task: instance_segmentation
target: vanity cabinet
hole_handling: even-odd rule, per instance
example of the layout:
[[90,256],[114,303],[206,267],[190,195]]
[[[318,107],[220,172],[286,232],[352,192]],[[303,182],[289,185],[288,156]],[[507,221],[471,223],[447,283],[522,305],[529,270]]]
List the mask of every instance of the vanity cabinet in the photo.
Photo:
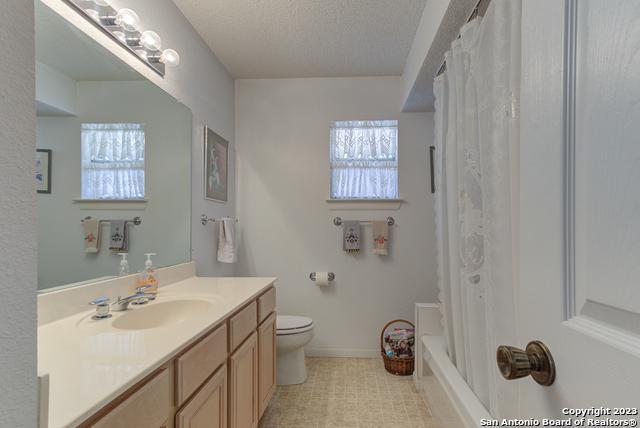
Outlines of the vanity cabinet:
[[177,412],[176,417],[176,428],[227,428],[227,366],[223,365],[217,371],[182,409]]
[[103,409],[103,415],[97,422],[82,425],[102,428],[119,427],[142,427],[169,428],[173,426],[172,420],[173,406],[173,381],[171,367],[162,369],[140,385],[134,386],[134,392],[130,393],[124,400],[114,407]]
[[258,369],[259,365],[257,333],[255,332],[230,356],[229,362],[229,428],[253,428],[257,427],[258,419]]
[[126,427],[149,428],[257,428],[259,419],[265,411],[274,393],[276,386],[276,333],[275,288],[270,288],[219,323],[193,344],[186,347],[147,378],[141,381],[83,423],[80,427],[121,428]]
[[259,375],[258,384],[259,419],[263,415],[276,389],[276,343],[277,338],[276,321],[276,313],[272,312],[262,323],[258,328],[258,352],[259,358],[258,377]]

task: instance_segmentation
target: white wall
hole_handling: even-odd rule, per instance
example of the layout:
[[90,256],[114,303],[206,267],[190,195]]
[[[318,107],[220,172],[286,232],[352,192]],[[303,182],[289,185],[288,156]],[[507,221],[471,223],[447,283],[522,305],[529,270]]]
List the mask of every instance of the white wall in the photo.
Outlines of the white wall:
[[0,57],[4,58],[0,64],[0,338],[0,426],[18,428],[24,427],[33,428],[37,425],[36,344],[36,199],[34,175],[35,131],[35,67],[33,2],[16,0],[0,2]]
[[[181,57],[181,64],[176,68],[168,69],[165,77],[161,78],[152,70],[68,7],[63,0],[41,0],[55,9],[150,80],[190,108],[193,114],[192,179],[192,235],[193,259],[197,264],[197,274],[202,275],[233,275],[236,266],[215,262],[216,234],[212,225],[202,227],[199,221],[200,214],[205,213],[210,217],[235,216],[235,192],[234,97],[234,81],[222,64],[202,40],[171,0],[112,0],[114,7],[130,7],[138,13],[144,26],[157,32],[162,38],[164,46],[176,49]],[[225,204],[203,200],[203,125],[207,125],[230,142],[229,201]]]
[[[402,99],[402,81],[400,77],[360,78],[245,80],[236,80],[236,135],[238,158],[238,208],[242,230],[242,239],[239,264],[241,274],[278,277],[278,308],[280,313],[305,315],[314,318],[315,337],[309,347],[312,353],[330,355],[377,355],[379,332],[385,322],[394,318],[413,319],[413,303],[437,301],[435,233],[433,199],[429,191],[428,148],[433,139],[433,119],[430,113],[399,113]],[[361,119],[392,119],[399,118],[399,169],[400,197],[407,200],[398,211],[332,211],[325,201],[329,194],[329,125],[332,120]],[[367,249],[355,256],[341,252],[341,228],[332,225],[332,218],[338,215],[345,219],[375,219],[393,215],[398,223],[391,231],[391,251],[388,257],[374,256]],[[334,271],[337,278],[333,287],[321,289],[307,278],[311,271]],[[371,246],[371,226],[364,226],[365,247]]]
[[57,70],[43,63],[36,61],[36,98],[39,115],[41,111],[54,115],[71,115],[76,113],[77,105],[77,86],[75,81]]
[[[220,276],[233,274],[235,266],[216,262],[217,230],[213,225],[203,227],[199,220],[201,214],[206,213],[209,217],[236,216],[235,205],[234,83],[233,79],[171,0],[113,0],[115,6],[130,7],[138,12],[144,24],[158,32],[161,36],[166,47],[172,47],[180,53],[181,63],[179,67],[168,70],[163,83],[158,85],[189,107],[193,111],[192,220],[192,237],[193,259],[196,263],[198,275]],[[217,133],[230,142],[229,177],[229,201],[225,204],[204,200],[203,179],[203,125],[207,125]]]
[[[140,216],[144,220],[140,226],[130,226],[129,259],[131,274],[144,268],[144,253],[155,252],[154,262],[157,267],[190,261],[190,217],[189,212],[191,181],[190,175],[191,155],[191,112],[153,84],[146,81],[79,82],[77,86],[77,117],[37,117],[37,148],[52,149],[52,194],[38,194],[38,287],[44,288],[118,274],[120,257],[109,252],[109,225],[101,226],[100,252],[96,254],[85,254],[80,220],[88,215],[101,219],[126,219]],[[130,122],[143,123],[145,130],[145,158],[146,204],[134,203],[123,204],[105,203],[98,204],[74,203],[81,195],[81,123],[95,123]]]

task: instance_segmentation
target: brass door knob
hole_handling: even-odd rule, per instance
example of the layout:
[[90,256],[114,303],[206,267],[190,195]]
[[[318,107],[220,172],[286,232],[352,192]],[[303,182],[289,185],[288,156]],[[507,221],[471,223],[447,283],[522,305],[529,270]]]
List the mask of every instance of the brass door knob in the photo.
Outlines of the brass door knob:
[[553,384],[555,379],[555,365],[551,353],[545,344],[539,341],[532,341],[527,345],[525,351],[515,347],[502,345],[498,347],[496,354],[498,368],[505,379],[510,380],[517,379],[531,375],[536,382],[544,386],[549,386]]

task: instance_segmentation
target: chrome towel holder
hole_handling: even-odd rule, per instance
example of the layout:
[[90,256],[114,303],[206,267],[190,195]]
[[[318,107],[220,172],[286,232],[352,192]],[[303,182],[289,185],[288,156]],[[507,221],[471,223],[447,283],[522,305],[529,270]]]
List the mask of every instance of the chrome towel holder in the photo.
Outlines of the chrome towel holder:
[[[333,222],[334,226],[341,226],[343,223],[343,219],[340,217],[334,217]],[[390,216],[386,218],[387,222],[388,225],[391,226],[395,225],[395,219]],[[363,220],[358,222],[362,223],[371,223],[374,221],[372,220]]]
[[[201,223],[204,227],[205,226],[210,222],[214,223],[222,220],[222,218],[217,218],[219,219],[213,218],[209,218],[206,214],[202,214],[201,217]],[[236,223],[238,222],[238,218],[234,219]]]
[[[126,223],[131,224],[138,226],[142,223],[142,218],[138,216],[137,216],[130,220],[124,220]],[[108,219],[104,220],[99,220],[100,223],[109,223],[117,220],[113,220]],[[81,223],[83,223],[87,220],[91,220],[93,218],[90,216],[88,216],[81,220]]]

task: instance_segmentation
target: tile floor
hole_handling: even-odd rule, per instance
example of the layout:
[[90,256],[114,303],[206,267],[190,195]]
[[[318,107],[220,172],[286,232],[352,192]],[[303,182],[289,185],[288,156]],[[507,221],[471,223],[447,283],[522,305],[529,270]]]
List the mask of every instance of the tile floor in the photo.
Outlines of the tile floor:
[[334,358],[307,358],[308,381],[302,385],[284,386],[278,388],[270,405],[260,422],[259,428],[318,428],[322,427],[343,428],[359,427],[420,428],[441,428],[432,418],[427,406],[415,389],[411,376],[402,377],[389,374],[385,371],[382,359]]

